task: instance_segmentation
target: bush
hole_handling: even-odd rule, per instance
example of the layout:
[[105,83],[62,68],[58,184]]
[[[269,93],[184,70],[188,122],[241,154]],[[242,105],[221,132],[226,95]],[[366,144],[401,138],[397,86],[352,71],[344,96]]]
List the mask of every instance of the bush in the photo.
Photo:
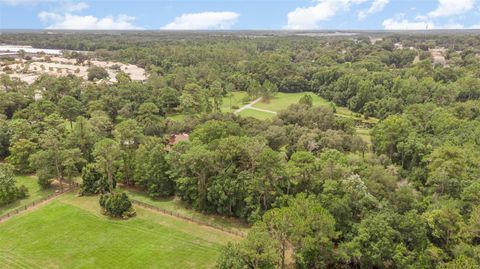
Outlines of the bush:
[[23,185],[22,184],[19,188],[18,186],[17,195],[17,199],[23,199],[28,197],[29,196],[27,187]]
[[99,79],[97,80],[103,79],[109,77],[109,75],[106,69],[103,68],[98,66],[93,66],[89,68],[88,67],[87,73],[88,71],[88,80],[92,81],[95,79]]
[[16,187],[15,183],[16,183],[14,176],[12,167],[10,165],[0,164],[0,206],[8,204],[13,202],[19,199],[22,199],[28,196],[28,189],[24,186]]
[[110,68],[114,70],[119,71],[121,70],[121,66],[117,64],[115,64],[110,67]]
[[103,210],[104,214],[112,217],[121,218],[128,219],[126,218],[133,217],[136,213],[131,202],[126,194],[122,192],[123,193],[114,193],[104,194],[100,196],[99,203]]
[[39,170],[37,173],[38,181],[39,186],[43,189],[47,189],[51,187],[52,180],[52,176],[44,171],[43,170]]
[[107,179],[97,170],[93,164],[89,164],[83,168],[82,173],[82,180],[83,180],[80,192],[80,195],[92,195],[100,193],[104,193],[109,192],[109,188]]

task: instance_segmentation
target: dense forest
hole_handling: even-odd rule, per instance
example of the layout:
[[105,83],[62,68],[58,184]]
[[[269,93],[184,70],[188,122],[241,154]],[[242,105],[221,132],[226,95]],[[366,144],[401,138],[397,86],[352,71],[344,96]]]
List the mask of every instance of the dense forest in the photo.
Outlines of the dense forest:
[[[153,197],[177,196],[198,211],[243,219],[253,225],[244,241],[223,247],[217,268],[285,268],[292,265],[301,268],[480,268],[480,35],[416,35],[386,34],[374,43],[368,36],[345,37],[261,36],[236,35],[220,36],[185,35],[158,37],[154,34],[115,34],[98,36],[92,33],[58,34],[47,35],[38,33],[0,35],[0,43],[25,44],[46,48],[90,51],[86,54],[65,52],[65,57],[110,60],[139,65],[148,71],[148,79],[143,82],[131,80],[127,74],[119,72],[116,83],[89,81],[71,75],[60,77],[43,75],[30,85],[5,75],[0,76],[0,158],[18,174],[36,173],[40,185],[47,189],[55,178],[63,185],[82,177],[82,195],[112,192],[119,185],[139,188]],[[221,112],[222,98],[235,91],[247,92],[250,100],[272,98],[278,92],[314,92],[336,106],[313,106],[308,96],[278,113],[274,118],[265,121]],[[373,117],[380,120],[371,131],[371,144],[360,138],[355,129],[361,122],[334,114],[337,107],[345,107],[366,119]],[[444,48],[446,64],[437,63],[428,50]],[[189,140],[173,144],[171,135],[188,133]],[[181,121],[169,118],[174,114],[186,115]],[[0,196],[9,191],[0,189]]]

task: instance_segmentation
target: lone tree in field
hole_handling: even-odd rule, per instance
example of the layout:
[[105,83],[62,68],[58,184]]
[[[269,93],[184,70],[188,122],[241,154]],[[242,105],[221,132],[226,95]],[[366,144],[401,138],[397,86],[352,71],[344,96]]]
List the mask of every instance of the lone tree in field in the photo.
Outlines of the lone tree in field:
[[88,71],[87,77],[88,75],[88,80],[93,81],[94,79],[98,79],[98,80],[110,77],[106,69],[102,67],[98,66],[93,66],[89,68],[88,67],[87,73]]
[[307,94],[304,95],[300,98],[299,103],[305,105],[309,107],[312,107],[313,103],[313,99],[311,95]]
[[126,219],[135,216],[136,213],[133,207],[131,202],[128,197],[125,193],[107,193],[109,194],[104,194],[100,196],[99,202],[104,214],[113,217]]

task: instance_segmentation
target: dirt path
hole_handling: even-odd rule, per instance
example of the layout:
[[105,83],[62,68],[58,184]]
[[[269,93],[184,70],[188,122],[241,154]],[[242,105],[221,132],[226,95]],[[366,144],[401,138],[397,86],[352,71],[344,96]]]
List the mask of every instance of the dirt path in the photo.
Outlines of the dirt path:
[[253,107],[253,105],[254,105],[262,100],[262,97],[260,97],[248,104],[240,108],[233,112],[235,113],[233,114],[237,114],[246,109],[250,109],[264,112],[269,113],[276,114],[278,113],[273,111],[257,108]]
[[15,216],[34,210],[48,203],[59,196],[72,190],[71,188],[66,188],[68,189],[61,190],[50,195],[45,198],[42,199],[31,203],[10,212],[4,215],[0,216],[0,223],[1,223],[10,219]]

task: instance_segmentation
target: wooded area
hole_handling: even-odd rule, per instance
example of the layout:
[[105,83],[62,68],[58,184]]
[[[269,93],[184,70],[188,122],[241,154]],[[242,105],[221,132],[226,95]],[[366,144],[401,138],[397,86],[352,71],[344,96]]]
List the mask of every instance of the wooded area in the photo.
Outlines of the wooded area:
[[[175,195],[199,212],[241,218],[253,225],[244,241],[226,244],[217,263],[218,268],[378,268],[480,268],[480,35],[429,35],[385,34],[375,43],[366,35],[352,37],[254,36],[198,34],[158,35],[154,33],[97,34],[88,32],[71,34],[1,34],[0,43],[25,44],[39,47],[90,51],[87,55],[77,54],[64,56],[123,62],[144,68],[148,74],[146,81],[134,81],[124,72],[118,72],[115,83],[101,80],[100,76],[87,81],[73,75],[57,76],[43,75],[31,85],[3,74],[0,78],[0,157],[7,164],[0,166],[0,206],[3,202],[3,182],[9,182],[9,203],[19,190],[12,187],[12,169],[19,174],[37,173],[39,185],[47,189],[54,179],[63,185],[82,177],[82,195],[91,195],[112,192],[119,185],[138,188],[155,198]],[[335,105],[312,105],[312,96],[304,95],[297,104],[285,107],[270,119],[264,121],[230,113],[237,108],[224,102],[236,92],[246,92],[245,104],[260,97],[267,104],[279,93],[315,93]],[[430,50],[442,48],[445,64],[436,63]],[[371,129],[371,144],[357,133],[358,128]],[[337,115],[340,107],[350,110],[357,118]],[[188,134],[186,141],[175,142],[174,135]],[[118,194],[127,212],[132,207]]]

